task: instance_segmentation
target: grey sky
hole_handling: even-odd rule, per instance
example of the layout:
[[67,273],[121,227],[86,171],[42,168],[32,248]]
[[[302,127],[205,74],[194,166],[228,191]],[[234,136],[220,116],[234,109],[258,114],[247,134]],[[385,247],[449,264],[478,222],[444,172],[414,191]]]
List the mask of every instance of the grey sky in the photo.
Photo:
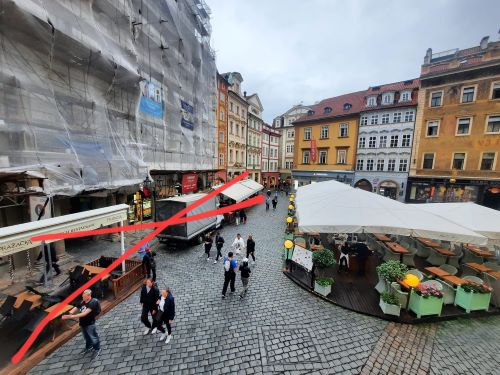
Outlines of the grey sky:
[[321,0],[206,0],[212,11],[212,44],[217,53],[217,64],[220,72],[239,71],[244,77],[243,89],[250,93],[258,92],[264,107],[264,119],[268,122],[296,103],[311,104],[324,98],[364,89],[370,86],[418,77],[426,50],[429,46],[436,52],[456,48],[464,48],[477,45],[483,36],[490,35],[490,40],[498,40],[500,25],[500,0],[395,0],[391,1]]

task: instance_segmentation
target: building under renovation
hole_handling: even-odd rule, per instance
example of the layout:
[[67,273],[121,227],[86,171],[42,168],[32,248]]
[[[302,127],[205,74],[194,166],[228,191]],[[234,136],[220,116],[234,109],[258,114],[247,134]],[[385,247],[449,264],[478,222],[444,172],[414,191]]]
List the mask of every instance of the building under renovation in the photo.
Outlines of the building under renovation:
[[[215,111],[216,75],[215,56],[210,47],[210,10],[202,0],[111,0],[87,1],[0,0],[0,227],[121,203],[141,201],[141,217],[146,214],[144,197],[148,195],[168,195],[185,189],[191,191],[205,188],[210,184],[215,165]],[[144,194],[133,194],[141,189],[146,179]]]

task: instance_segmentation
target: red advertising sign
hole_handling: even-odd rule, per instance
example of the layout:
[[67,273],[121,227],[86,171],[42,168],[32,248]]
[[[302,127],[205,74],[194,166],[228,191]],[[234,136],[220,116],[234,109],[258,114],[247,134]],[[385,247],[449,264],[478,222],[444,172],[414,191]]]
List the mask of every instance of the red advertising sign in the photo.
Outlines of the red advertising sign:
[[182,194],[193,192],[197,191],[197,185],[198,175],[195,173],[187,173],[182,175]]
[[312,139],[311,142],[311,161],[314,162],[316,161],[317,154],[316,141]]

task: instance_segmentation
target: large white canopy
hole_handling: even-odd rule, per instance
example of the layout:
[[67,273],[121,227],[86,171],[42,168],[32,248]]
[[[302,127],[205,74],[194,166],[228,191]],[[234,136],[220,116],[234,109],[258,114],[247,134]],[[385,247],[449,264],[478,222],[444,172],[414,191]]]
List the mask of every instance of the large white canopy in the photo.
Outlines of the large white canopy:
[[477,244],[481,245],[487,243],[487,238],[473,231],[427,211],[369,192],[351,187],[345,184],[335,181],[327,181],[300,187],[296,193],[297,214],[299,230],[305,232],[334,233],[382,233],[402,235]]
[[[245,179],[235,184],[224,190],[221,194],[222,194],[238,202],[242,201],[263,189],[263,185],[262,185],[251,179]],[[213,187],[215,189],[221,185]]]
[[489,208],[470,202],[464,203],[437,203],[415,204],[416,207],[440,216],[448,219],[458,224],[484,236],[492,240],[500,240],[500,211]]

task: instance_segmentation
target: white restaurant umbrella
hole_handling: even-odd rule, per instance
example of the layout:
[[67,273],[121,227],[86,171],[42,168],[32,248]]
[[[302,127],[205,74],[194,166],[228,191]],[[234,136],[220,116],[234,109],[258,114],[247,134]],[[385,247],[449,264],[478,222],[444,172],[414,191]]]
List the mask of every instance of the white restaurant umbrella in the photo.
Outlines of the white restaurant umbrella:
[[298,225],[300,231],[305,232],[334,233],[383,233],[468,243],[481,245],[487,243],[487,238],[473,231],[439,216],[418,208],[413,205],[409,205],[369,192],[351,187],[345,184],[335,181],[327,181],[301,187],[298,189],[296,198]]

